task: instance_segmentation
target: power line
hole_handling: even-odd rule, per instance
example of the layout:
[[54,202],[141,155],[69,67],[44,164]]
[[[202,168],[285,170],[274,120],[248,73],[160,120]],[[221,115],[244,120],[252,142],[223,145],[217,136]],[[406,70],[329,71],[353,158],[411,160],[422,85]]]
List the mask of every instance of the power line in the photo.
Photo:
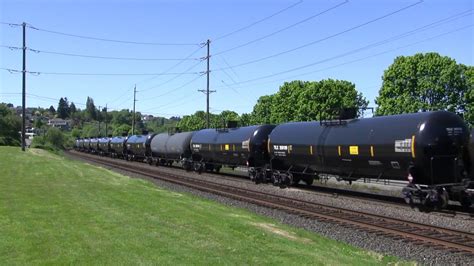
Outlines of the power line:
[[0,24],[4,25],[8,25],[12,27],[19,27],[23,25],[21,24],[16,23],[4,22],[0,22]]
[[121,98],[129,93],[131,89],[134,89],[131,87],[127,89],[126,90],[126,91],[118,97],[113,99],[114,100],[112,100],[106,103],[109,104],[118,100],[121,99]]
[[213,41],[217,41],[218,40],[223,39],[237,33],[252,27],[271,18],[280,14],[302,3],[304,1],[302,0],[299,1],[278,11],[277,12],[270,15],[247,25],[236,30],[230,32],[226,34],[220,36],[214,39]]
[[[121,57],[103,56],[89,55],[81,54],[69,53],[50,51],[49,51],[27,48],[27,50],[37,53],[42,53],[58,55],[75,57],[90,58],[100,59],[119,60],[124,60],[145,61],[174,61],[199,60],[199,58],[145,58],[125,57]],[[17,47],[7,47],[10,48],[19,48]]]
[[[140,92],[148,91],[149,90],[159,87],[168,83],[176,79],[181,76],[183,75],[179,74],[171,78],[166,81],[159,84],[139,91]],[[184,69],[184,73],[190,71],[202,63],[204,61],[200,61],[195,64],[194,64],[185,70]],[[201,74],[200,72],[199,74]]]
[[24,48],[20,47],[12,46],[4,45],[0,45],[0,47],[9,49],[13,51],[14,50],[21,50]]
[[[155,76],[150,78],[142,80],[133,84],[127,89],[125,91],[121,96],[109,102],[110,103],[114,102],[118,100],[127,94],[135,85],[145,83],[143,82],[148,82],[158,77],[159,76]],[[172,70],[183,63],[186,60],[181,60],[163,72],[166,73]],[[185,59],[188,59],[195,55],[198,51],[202,49],[204,46],[200,46],[195,50],[185,57]],[[159,84],[158,86],[165,84],[177,78],[182,75],[176,75],[176,76],[163,83]],[[141,92],[154,88],[155,87],[152,87],[147,89],[141,90]],[[189,68],[184,71],[187,72],[189,71],[193,68]],[[122,101],[119,106],[125,102],[126,101]],[[198,62],[198,63],[193,66],[197,66],[200,62]],[[129,97],[127,101],[130,99]]]
[[[188,98],[192,98],[193,102],[194,101],[194,97],[197,97],[196,92],[193,93],[195,94],[190,93],[183,97],[180,96],[179,98],[164,104],[160,105],[160,106],[147,109],[146,109],[141,112],[145,112],[151,110],[161,110],[165,107],[167,109],[183,105],[185,103],[189,102]],[[187,100],[185,101],[183,103],[183,100]],[[178,103],[180,104],[176,104],[176,103]],[[179,103],[180,101],[181,103]]]
[[[466,26],[459,28],[416,42],[403,46],[388,50],[372,55],[354,60],[335,65],[325,68],[317,70],[295,75],[277,80],[271,81],[272,82],[278,81],[305,75],[323,71],[345,65],[361,61],[384,54],[397,50],[412,46],[421,43],[450,34],[466,29],[470,27],[474,26],[474,23]],[[350,52],[342,54],[326,59],[306,65],[277,73],[256,78],[239,82],[235,84],[240,84],[249,83],[260,80],[294,71],[325,62],[342,57],[346,56],[355,52],[359,52],[365,49],[365,48],[374,46],[374,44],[372,44],[353,50]],[[374,43],[379,45],[387,43],[385,40],[380,42]],[[401,34],[399,39],[408,36],[407,34]],[[388,39],[394,39],[394,37]]]
[[202,76],[198,76],[196,77],[182,85],[178,87],[167,91],[159,95],[152,97],[141,100],[142,101],[147,101],[155,99],[171,93],[183,88],[188,85],[194,82]]
[[415,3],[396,10],[379,17],[375,18],[353,27],[347,29],[337,33],[305,44],[291,49],[287,50],[271,55],[257,59],[235,65],[230,67],[215,69],[212,71],[220,71],[224,69],[227,69],[239,67],[259,62],[275,57],[295,51],[324,41],[341,35],[362,27],[366,26],[373,23],[411,8],[423,2],[425,0],[421,0]]
[[32,29],[35,30],[49,33],[54,34],[77,38],[93,40],[100,41],[108,42],[121,43],[127,44],[144,45],[166,46],[193,46],[200,45],[197,43],[168,43],[146,42],[140,42],[134,41],[120,40],[110,39],[95,37],[80,35],[50,30],[41,28],[35,27],[29,24],[28,23],[27,27]]
[[[176,76],[164,82],[154,86],[141,90],[141,92],[149,90],[163,85],[168,83],[177,78],[181,76],[182,75],[176,75]],[[163,72],[166,73],[181,65],[184,61],[185,60],[178,62]],[[193,56],[205,46],[201,45],[200,47],[195,50],[186,57],[184,58],[190,58]],[[184,71],[185,72],[189,71],[191,70],[202,62],[202,58],[201,57],[201,61],[198,62]],[[157,76],[138,82],[137,84],[150,81],[157,78],[159,76]]]
[[[25,73],[27,73],[37,75],[58,75],[81,76],[154,76],[177,75],[192,75],[201,74],[198,72],[189,72],[167,73],[91,73],[69,72],[56,72],[36,71],[25,71]],[[0,69],[5,70],[11,73],[21,73],[24,71],[15,69],[7,68],[2,68],[4,67],[0,68]]]
[[280,33],[296,26],[311,20],[324,14],[330,11],[338,8],[343,5],[347,4],[350,1],[346,0],[345,1],[329,8],[313,15],[281,29],[253,40],[247,42],[233,47],[213,54],[215,56],[235,50],[249,45]]

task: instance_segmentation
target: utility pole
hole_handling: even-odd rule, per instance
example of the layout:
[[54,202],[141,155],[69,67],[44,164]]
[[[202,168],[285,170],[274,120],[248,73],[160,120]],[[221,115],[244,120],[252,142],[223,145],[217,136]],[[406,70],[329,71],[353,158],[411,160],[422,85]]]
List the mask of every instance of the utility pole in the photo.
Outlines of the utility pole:
[[101,130],[100,126],[101,124],[100,120],[101,112],[101,106],[97,106],[99,107],[98,110],[98,117],[97,115],[98,123],[99,123],[98,126],[98,138],[102,137],[101,136]]
[[107,105],[106,103],[105,112],[105,137],[108,137],[108,129],[107,114]]
[[135,135],[135,111],[136,95],[136,86],[135,84],[134,91],[133,107],[133,113],[132,128],[132,135]]
[[208,129],[210,127],[210,123],[209,104],[209,97],[210,93],[217,92],[214,90],[209,91],[210,82],[209,77],[210,79],[210,40],[208,39],[206,43],[207,47],[207,58],[206,56],[207,62],[207,72],[206,70],[207,78],[207,86],[206,90],[197,90],[200,92],[204,92],[202,93],[206,94],[206,124]]
[[25,147],[26,145],[25,141],[26,127],[26,123],[25,119],[26,113],[26,23],[24,22],[22,23],[23,35],[23,48],[22,46],[23,54],[23,59],[22,80],[22,118],[21,147],[22,151],[25,151]]

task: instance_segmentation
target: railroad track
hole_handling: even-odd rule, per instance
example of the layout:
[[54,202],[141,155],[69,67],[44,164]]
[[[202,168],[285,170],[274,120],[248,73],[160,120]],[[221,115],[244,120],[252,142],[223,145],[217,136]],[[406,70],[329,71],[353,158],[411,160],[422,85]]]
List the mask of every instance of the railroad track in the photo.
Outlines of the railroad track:
[[254,190],[244,189],[234,186],[225,185],[213,182],[201,180],[180,174],[161,171],[157,168],[152,170],[143,165],[130,163],[76,152],[71,152],[74,156],[114,168],[188,187],[202,191],[238,200],[252,203],[257,205],[280,210],[307,218],[334,223],[355,229],[369,232],[396,239],[401,239],[418,245],[445,250],[470,256],[474,259],[474,233],[455,230],[408,221],[384,216],[335,207]]

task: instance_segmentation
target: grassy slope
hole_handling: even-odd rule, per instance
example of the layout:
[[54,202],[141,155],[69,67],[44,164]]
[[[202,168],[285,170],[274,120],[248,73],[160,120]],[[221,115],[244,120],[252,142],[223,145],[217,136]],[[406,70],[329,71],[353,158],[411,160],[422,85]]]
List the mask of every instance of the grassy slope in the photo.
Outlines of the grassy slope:
[[5,264],[20,263],[46,263],[127,264],[131,263],[192,264],[352,264],[366,265],[396,262],[396,258],[386,257],[323,238],[311,233],[279,224],[269,219],[252,214],[245,210],[227,207],[217,203],[185,194],[180,194],[161,189],[146,181],[129,178],[106,170],[63,158],[41,150],[31,150],[23,154],[17,147],[0,147],[0,261]]

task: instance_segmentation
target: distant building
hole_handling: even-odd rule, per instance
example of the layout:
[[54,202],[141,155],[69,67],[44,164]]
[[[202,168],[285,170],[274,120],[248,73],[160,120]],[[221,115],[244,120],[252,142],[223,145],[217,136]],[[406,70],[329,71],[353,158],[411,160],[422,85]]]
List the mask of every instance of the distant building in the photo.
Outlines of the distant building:
[[56,118],[48,120],[48,126],[50,126],[59,128],[64,129],[69,129],[70,120],[66,120],[59,118]]
[[142,121],[146,122],[148,121],[152,121],[154,120],[154,116],[152,115],[142,115]]

